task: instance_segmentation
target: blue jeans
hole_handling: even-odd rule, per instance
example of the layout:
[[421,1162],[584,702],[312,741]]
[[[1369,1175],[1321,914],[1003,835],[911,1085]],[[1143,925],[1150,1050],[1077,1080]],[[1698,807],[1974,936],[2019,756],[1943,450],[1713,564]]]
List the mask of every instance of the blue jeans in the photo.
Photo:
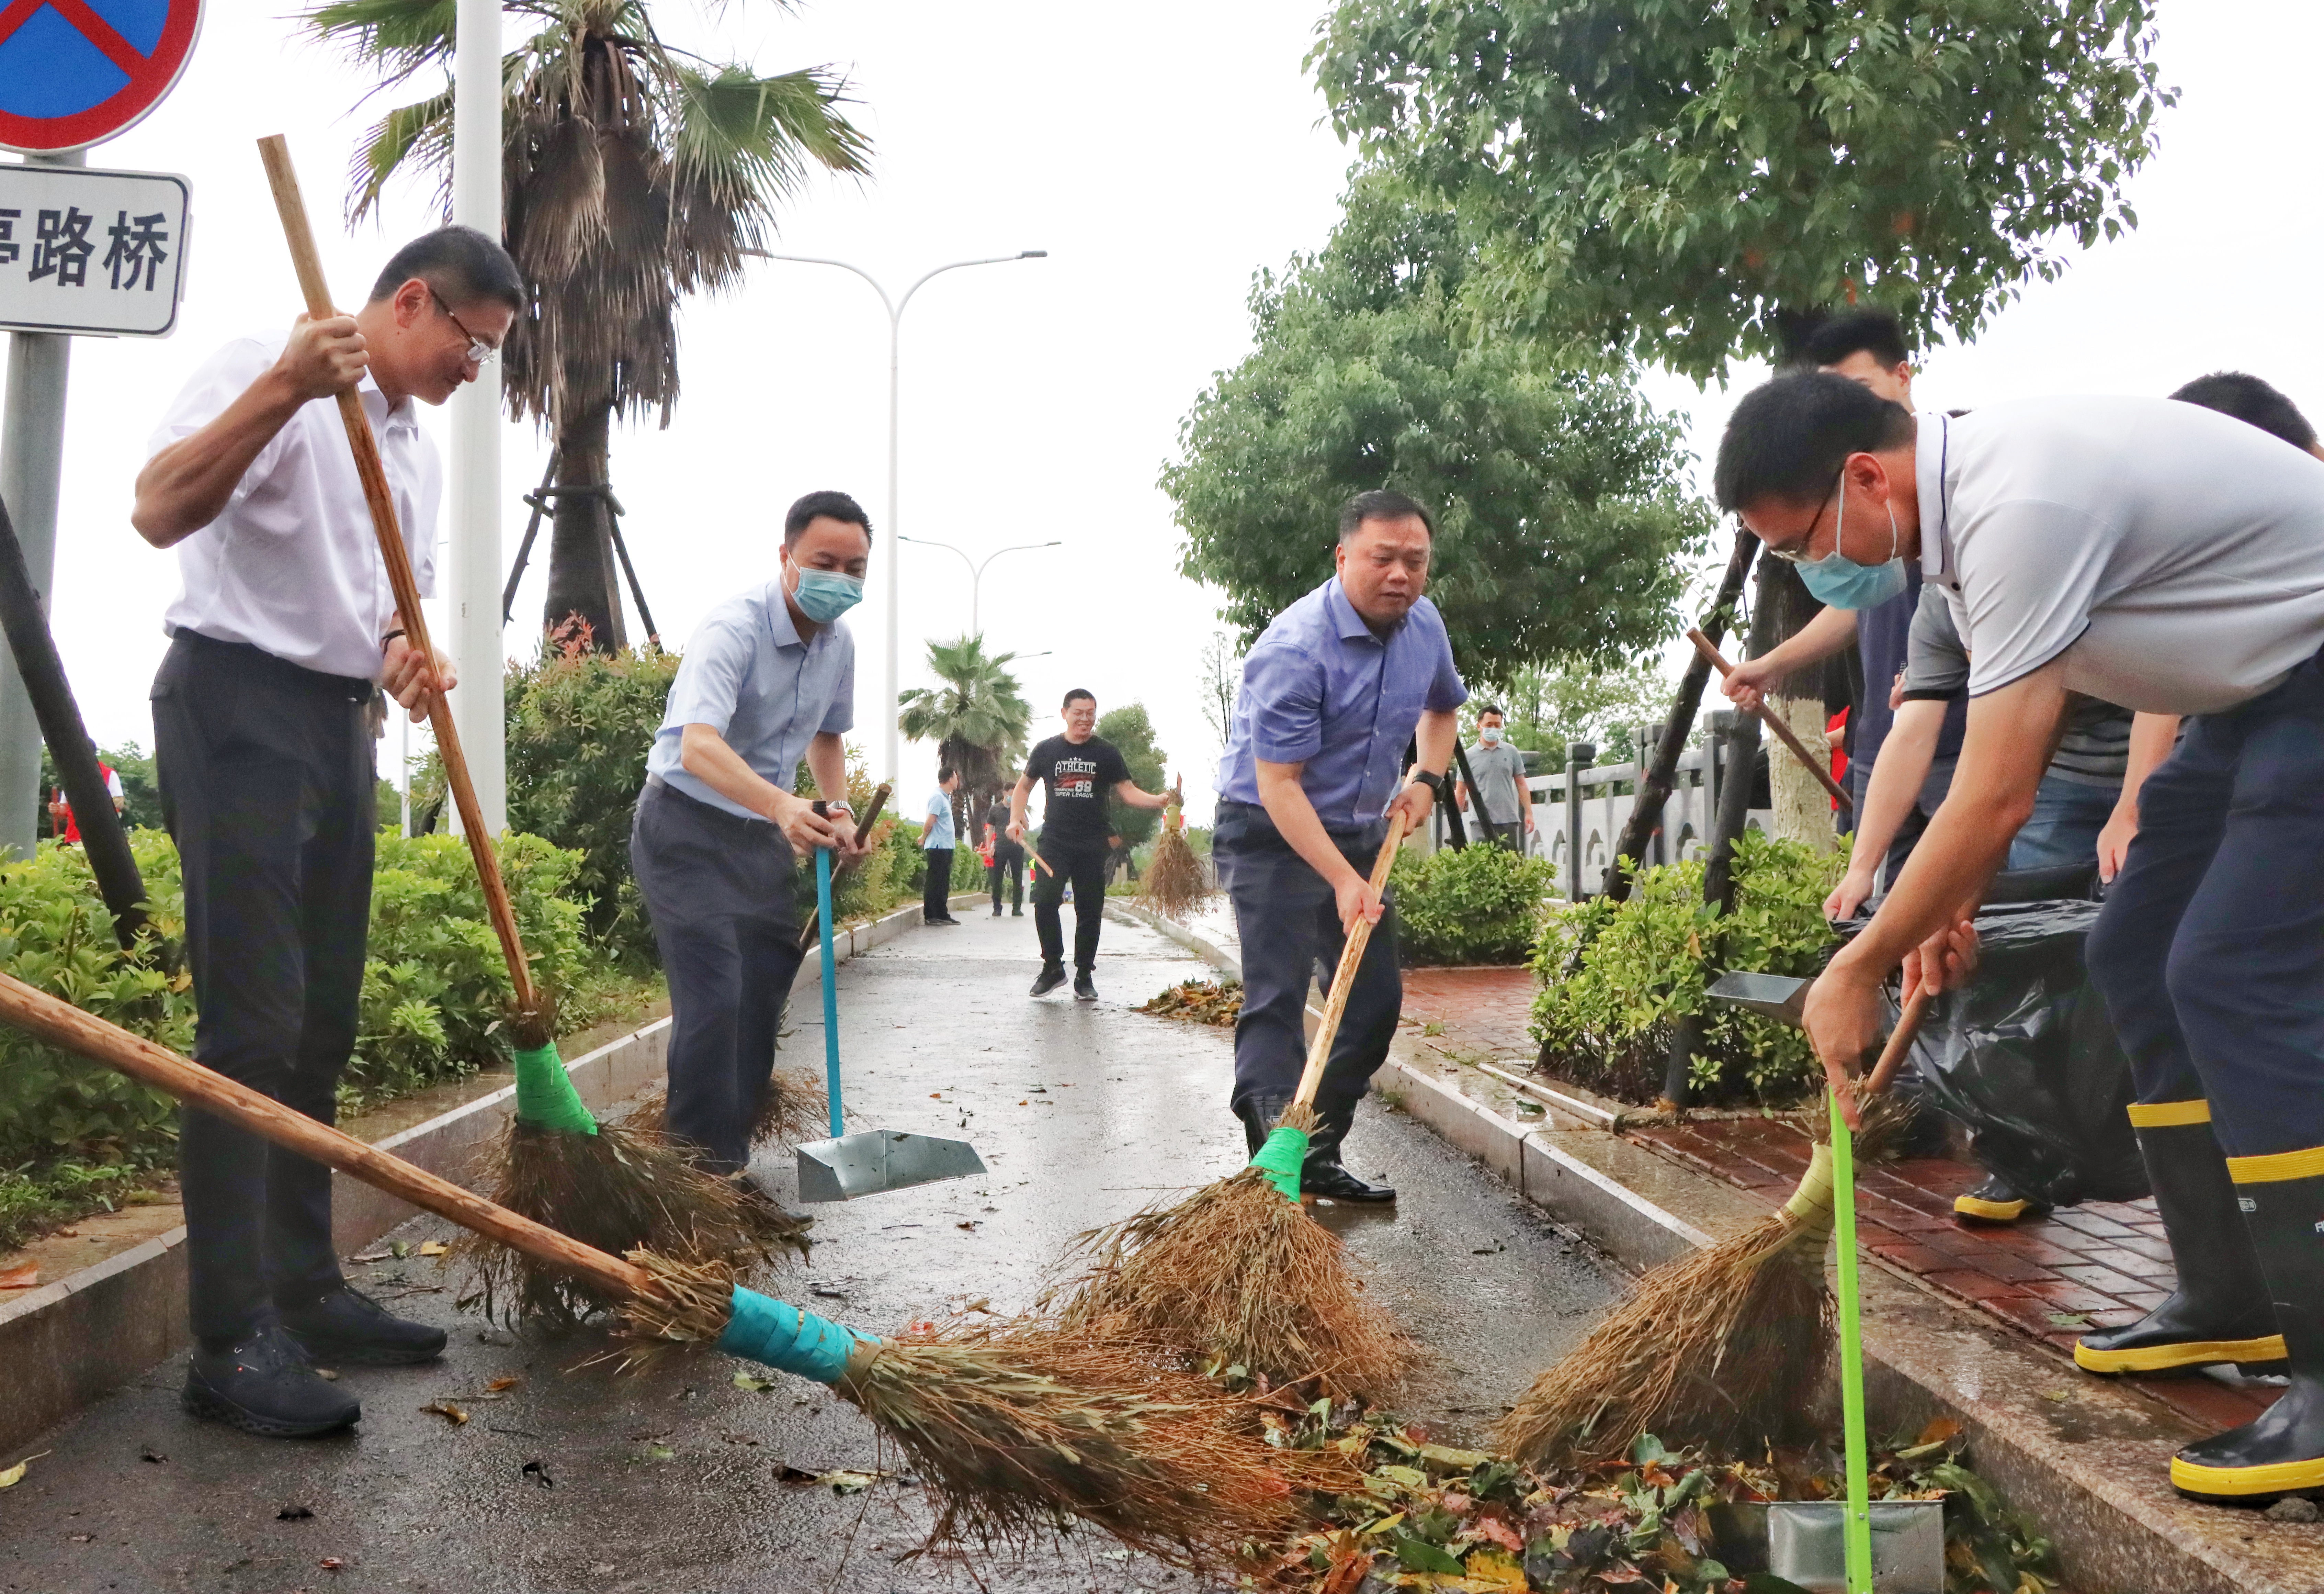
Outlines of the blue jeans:
[[2107,788],[2071,782],[2046,774],[2039,784],[2032,814],[2013,841],[2005,867],[2011,871],[2063,867],[2088,863],[2095,857],[2098,836],[2110,818],[2119,794],[2119,787]]

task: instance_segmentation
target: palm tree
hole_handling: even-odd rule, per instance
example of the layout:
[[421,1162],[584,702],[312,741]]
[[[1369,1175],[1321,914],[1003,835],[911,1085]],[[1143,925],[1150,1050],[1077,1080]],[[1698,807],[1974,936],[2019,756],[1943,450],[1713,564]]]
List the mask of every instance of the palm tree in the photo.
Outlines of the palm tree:
[[[540,28],[503,60],[503,239],[532,288],[532,302],[513,327],[502,359],[511,414],[535,420],[555,436],[557,484],[545,629],[579,616],[596,648],[617,650],[625,641],[613,549],[608,459],[611,421],[659,407],[664,426],[679,391],[675,309],[681,294],[734,286],[746,255],[771,236],[778,205],[797,193],[816,168],[859,176],[868,170],[869,140],[841,114],[844,80],[821,67],[762,78],[741,64],[713,64],[667,44],[653,30],[647,0],[506,0],[507,10],[540,19]],[[450,64],[456,8],[450,0],[328,0],[303,16],[312,32],[386,75],[383,92]],[[351,175],[350,222],[371,211],[389,177],[409,163],[435,173],[448,209],[454,96],[449,88],[388,112],[356,153]]]
[[1016,654],[986,655],[981,635],[969,635],[949,644],[929,643],[927,665],[942,684],[935,688],[916,688],[899,694],[899,728],[910,740],[937,742],[939,763],[959,770],[963,782],[954,799],[956,834],[973,839],[984,813],[1003,791],[1025,755],[1032,710],[1019,694],[1018,680],[1006,669]]

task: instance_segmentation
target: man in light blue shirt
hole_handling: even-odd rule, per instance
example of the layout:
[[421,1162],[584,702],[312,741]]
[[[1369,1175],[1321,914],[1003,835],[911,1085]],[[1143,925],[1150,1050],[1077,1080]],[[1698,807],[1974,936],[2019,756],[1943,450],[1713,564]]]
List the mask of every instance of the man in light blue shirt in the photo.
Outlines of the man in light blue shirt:
[[[1466,700],[1441,616],[1425,594],[1434,526],[1422,506],[1398,492],[1360,493],[1342,509],[1334,577],[1278,615],[1248,655],[1221,770],[1213,857],[1234,908],[1243,959],[1244,1000],[1237,1029],[1233,1106],[1254,1154],[1295,1092],[1306,1052],[1303,1014],[1313,969],[1335,966],[1348,932],[1361,917],[1374,923],[1314,1104],[1319,1122],[1301,1180],[1303,1192],[1337,1200],[1392,1202],[1393,1189],[1362,1180],[1342,1167],[1340,1149],[1369,1080],[1385,1060],[1402,1003],[1392,906],[1368,882],[1391,811],[1402,811],[1413,830],[1425,824],[1455,750],[1458,707]],[[1416,737],[1417,764],[1405,774],[1405,751]]]
[[953,801],[962,781],[959,773],[950,765],[940,766],[937,787],[928,800],[924,822],[922,843],[926,869],[923,905],[923,922],[929,925],[957,926],[960,922],[949,912],[950,884],[956,845]]
[[[786,515],[779,575],[715,608],[690,637],[651,751],[630,841],[633,873],[649,908],[670,990],[674,1015],[668,1057],[669,1130],[699,1148],[706,1164],[741,1181],[770,1090],[777,1027],[801,957],[791,886],[797,853],[818,846],[838,849],[836,862],[862,855],[848,807],[843,734],[853,727],[853,642],[839,616],[860,599],[872,542],[868,516],[847,495],[818,491],[797,501]],[[809,802],[789,790],[802,758],[828,802]]]

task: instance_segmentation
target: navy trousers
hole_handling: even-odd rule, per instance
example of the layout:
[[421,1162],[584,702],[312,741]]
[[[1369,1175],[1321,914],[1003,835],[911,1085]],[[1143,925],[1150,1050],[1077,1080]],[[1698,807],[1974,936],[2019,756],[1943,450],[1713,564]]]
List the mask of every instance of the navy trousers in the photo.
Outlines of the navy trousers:
[[700,1147],[716,1170],[733,1173],[748,1164],[750,1132],[770,1084],[780,1018],[802,959],[799,921],[792,904],[793,851],[779,829],[702,802],[653,778],[638,802],[631,844],[632,867],[650,912],[672,999],[672,1026],[667,1058],[669,1131]]
[[1093,970],[1102,922],[1110,848],[1102,840],[1093,845],[1074,845],[1043,836],[1037,853],[1045,867],[1037,871],[1031,892],[1038,939],[1045,965],[1062,965],[1064,951],[1061,909],[1066,885],[1072,885],[1075,907],[1074,968],[1084,973]]
[[[1332,887],[1285,841],[1262,807],[1221,800],[1213,840],[1213,857],[1235,913],[1242,960],[1243,1002],[1235,1033],[1234,1107],[1255,1097],[1287,1098],[1296,1090],[1307,1051],[1303,1015],[1311,981],[1331,979],[1345,941]],[[1388,1055],[1402,1005],[1393,896],[1370,938],[1323,1078],[1316,1106],[1327,1115],[1353,1107]],[[1386,827],[1377,823],[1356,831],[1333,834],[1341,852],[1360,873],[1370,876]]]
[[2193,719],[2173,756],[2147,778],[2139,793],[2140,828],[2088,944],[2089,966],[2131,1061],[2139,1102],[2147,1106],[2208,1099],[2214,1130],[2227,1155],[2244,1158],[2324,1146],[2324,670],[2311,658],[2274,690],[2235,709]]

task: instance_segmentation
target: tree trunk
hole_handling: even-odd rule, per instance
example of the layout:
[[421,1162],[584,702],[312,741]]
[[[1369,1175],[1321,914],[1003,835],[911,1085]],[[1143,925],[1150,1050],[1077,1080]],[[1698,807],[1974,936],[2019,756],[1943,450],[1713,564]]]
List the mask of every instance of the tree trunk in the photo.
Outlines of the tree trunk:
[[602,490],[608,481],[611,405],[599,404],[587,407],[559,426],[548,596],[543,613],[543,626],[552,632],[576,616],[587,625],[594,651],[614,653],[626,644],[611,533],[611,510]]
[[[1820,851],[1829,850],[1836,842],[1828,794],[1811,773],[1785,750],[1771,753],[1769,771],[1775,836],[1807,844]],[[1824,667],[1820,663],[1795,672],[1775,682],[1766,696],[1768,711],[1780,716],[1813,754],[1825,748]],[[1821,608],[1790,564],[1770,561],[1761,570],[1760,602],[1768,607],[1768,629],[1778,642],[1796,635]]]

